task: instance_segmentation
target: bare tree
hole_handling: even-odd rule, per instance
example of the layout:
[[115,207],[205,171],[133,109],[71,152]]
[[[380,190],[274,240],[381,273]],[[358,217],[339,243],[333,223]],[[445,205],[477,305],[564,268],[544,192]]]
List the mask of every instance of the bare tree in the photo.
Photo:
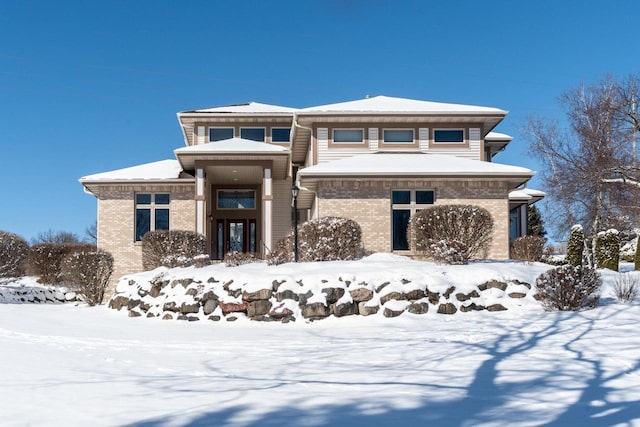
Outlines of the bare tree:
[[87,243],[96,244],[97,242],[97,222],[94,221],[92,224],[85,229],[85,237],[84,241]]
[[80,239],[75,233],[66,231],[55,231],[51,229],[39,233],[35,238],[31,239],[31,244],[34,245],[40,243],[52,243],[56,244],[69,243],[80,243]]
[[640,213],[637,204],[637,198],[640,193],[640,178],[636,145],[640,124],[636,104],[640,87],[640,75],[633,75],[620,81],[608,76],[592,86],[583,85],[565,92],[559,100],[567,115],[567,127],[561,127],[558,121],[530,117],[523,130],[530,145],[531,153],[543,163],[542,180],[550,199],[548,205],[555,206],[547,212],[547,218],[556,228],[556,234],[561,234],[575,223],[583,224],[587,237],[609,228],[627,229],[637,223]]

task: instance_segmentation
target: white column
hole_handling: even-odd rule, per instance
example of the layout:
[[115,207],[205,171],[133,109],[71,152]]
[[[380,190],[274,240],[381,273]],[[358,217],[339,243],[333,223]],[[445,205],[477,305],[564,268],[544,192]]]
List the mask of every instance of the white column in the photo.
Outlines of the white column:
[[205,234],[205,198],[204,191],[205,187],[204,170],[202,169],[197,169],[196,174],[196,231],[201,234]]
[[273,222],[272,215],[272,201],[273,203],[272,187],[271,168],[264,168],[263,189],[263,193],[262,197],[263,201],[263,231],[265,251],[271,251],[273,242],[272,241],[272,226]]

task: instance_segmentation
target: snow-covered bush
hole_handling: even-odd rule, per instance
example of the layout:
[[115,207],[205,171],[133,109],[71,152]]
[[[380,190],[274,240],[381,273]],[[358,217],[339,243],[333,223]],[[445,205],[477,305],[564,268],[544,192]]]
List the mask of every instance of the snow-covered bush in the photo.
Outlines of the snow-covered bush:
[[567,245],[567,251],[565,259],[569,265],[577,266],[582,265],[583,254],[584,248],[584,235],[583,226],[577,224],[571,227],[571,228]]
[[25,239],[18,235],[10,232],[0,231],[0,277],[19,277],[24,276],[25,272],[27,256],[28,256],[29,246]]
[[434,262],[441,264],[458,265],[467,264],[469,259],[469,255],[467,247],[464,243],[453,240],[443,240],[433,243],[430,247],[430,254]]
[[111,254],[107,252],[94,250],[89,252],[85,250],[69,254],[62,262],[61,267],[61,275],[65,282],[73,286],[76,290],[78,294],[82,295],[87,303],[92,306],[102,303],[105,291],[108,287],[109,281],[113,271],[113,258]]
[[230,267],[238,266],[255,262],[258,262],[259,260],[255,255],[251,253],[233,252],[229,252],[224,255],[223,263]]
[[550,270],[540,275],[536,280],[537,293],[536,297],[548,311],[560,310],[563,311],[577,311],[583,309],[592,308],[596,307],[599,301],[599,292],[602,281],[600,275],[596,270],[589,267],[565,265]]
[[595,246],[594,250],[596,266],[599,268],[606,268],[614,271],[618,271],[620,251],[620,240],[618,231],[614,229],[609,229],[609,230],[598,233],[595,240]]
[[[640,270],[640,252],[637,248],[636,251],[634,255],[634,269],[636,270]],[[640,236],[637,238],[640,239]],[[637,244],[636,246],[638,246]]]
[[469,257],[478,257],[483,258],[487,256],[493,233],[494,223],[490,213],[486,209],[471,205],[439,205],[422,210],[411,217],[408,237],[416,251],[424,252],[427,256],[431,256],[431,245],[442,240],[453,240],[463,243],[467,248]]
[[637,274],[631,273],[619,273],[614,280],[614,291],[616,298],[619,302],[625,303],[634,301],[640,291],[640,278]]
[[520,237],[514,240],[511,250],[511,256],[513,259],[530,262],[538,262],[542,259],[544,251],[544,246],[546,242],[545,238],[541,236],[528,235]]
[[158,230],[146,233],[142,239],[142,259],[144,270],[151,270],[161,266],[172,268],[176,267],[192,265],[195,257],[206,253],[206,240],[204,236],[194,231],[174,230]]
[[28,274],[39,277],[38,282],[46,284],[57,285],[62,283],[61,270],[61,264],[64,258],[72,253],[87,251],[96,251],[95,245],[74,243],[41,243],[32,246],[29,251],[27,263],[27,270]]
[[[335,217],[324,217],[303,223],[298,230],[298,260],[305,262],[343,260],[354,260],[363,257],[362,235],[360,226],[354,220]],[[267,259],[270,265],[274,265],[294,261],[294,241],[293,232],[276,244]]]

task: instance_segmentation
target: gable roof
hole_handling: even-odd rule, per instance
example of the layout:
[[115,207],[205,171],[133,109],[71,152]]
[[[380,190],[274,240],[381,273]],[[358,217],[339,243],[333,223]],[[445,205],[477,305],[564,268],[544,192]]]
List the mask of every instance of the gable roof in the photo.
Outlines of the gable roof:
[[371,114],[466,114],[474,115],[479,114],[505,115],[509,112],[497,108],[458,104],[444,103],[403,98],[383,96],[375,96],[357,100],[305,108],[298,111],[298,115],[311,114],[360,113]]
[[80,183],[99,182],[128,181],[165,180],[171,180],[180,179],[183,170],[178,161],[173,159],[168,159],[134,166],[86,176],[80,178]]

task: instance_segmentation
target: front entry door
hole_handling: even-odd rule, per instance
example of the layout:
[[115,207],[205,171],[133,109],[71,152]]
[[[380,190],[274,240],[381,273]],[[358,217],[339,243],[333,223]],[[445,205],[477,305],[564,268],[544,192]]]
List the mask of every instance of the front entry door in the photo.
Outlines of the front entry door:
[[255,219],[217,219],[217,229],[216,259],[222,260],[225,254],[230,252],[249,253],[256,253],[256,223]]

